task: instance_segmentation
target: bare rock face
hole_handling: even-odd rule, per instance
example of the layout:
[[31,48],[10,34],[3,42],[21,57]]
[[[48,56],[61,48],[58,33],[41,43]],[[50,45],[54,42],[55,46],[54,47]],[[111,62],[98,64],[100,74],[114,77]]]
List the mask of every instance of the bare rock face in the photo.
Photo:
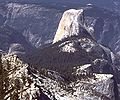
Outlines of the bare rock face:
[[[65,10],[73,7],[73,6],[69,7],[68,6],[64,8],[63,5],[61,7],[57,6],[60,4],[55,5],[55,7],[33,4],[15,3],[11,3],[1,4],[0,2],[0,20],[1,18],[0,24],[1,28],[0,26],[0,40],[1,46],[0,44],[0,49],[4,50],[8,50],[9,47],[11,43],[18,43],[23,44],[28,46],[28,44],[29,42],[30,46],[32,45],[34,47],[39,48],[45,45],[46,44],[50,43],[53,41],[54,35],[57,29],[58,24],[62,15]],[[96,40],[97,41],[102,44],[103,44],[108,47],[114,51],[119,54],[120,48],[119,43],[120,25],[120,21],[119,16],[110,12],[107,10],[88,5],[82,7],[79,4],[79,8],[76,5],[74,8],[78,9],[81,7],[83,9],[84,9],[84,13],[85,21],[90,28],[89,29],[95,32],[92,34]],[[15,33],[14,37],[16,37],[19,35],[12,31],[17,31],[21,36],[25,38],[24,41],[27,42],[27,43],[20,42],[22,41],[24,40],[22,39],[18,38],[17,41],[15,38],[13,42],[13,36],[12,34]],[[115,3],[119,5],[119,3],[117,2]],[[8,31],[8,33],[12,33],[11,34],[7,34]],[[9,28],[12,28],[11,31]],[[2,34],[5,33],[7,33],[6,34]],[[20,41],[19,43],[18,40]],[[11,38],[12,36],[12,40]]]
[[20,54],[24,54],[25,52],[24,53],[24,48],[21,44],[15,43],[14,43],[10,45],[9,49],[8,54],[15,54],[13,55],[17,54],[16,55]]
[[2,100],[4,99],[9,100],[9,99],[16,100],[29,100],[27,99],[31,100],[34,100],[34,98],[40,97],[40,88],[37,86],[35,86],[36,82],[33,80],[33,76],[30,76],[33,74],[30,74],[28,68],[28,64],[25,64],[20,60],[19,59],[16,55],[3,55],[1,59],[2,65],[0,66],[2,71],[1,77],[3,77],[0,81],[3,82],[1,90],[3,91],[0,98]]
[[[51,38],[53,38],[53,34],[57,28],[57,25],[59,21],[61,14],[60,12],[53,8],[49,9],[41,5],[29,4],[20,4],[14,3],[10,3],[6,5],[5,6],[6,10],[7,8],[7,18],[4,24],[8,24],[11,27],[15,27],[13,28],[19,31],[23,30],[22,31],[22,35],[26,38],[26,40],[30,42],[30,44],[38,48],[43,44],[43,45],[48,43],[52,41]],[[48,34],[49,36],[47,36]],[[47,38],[49,37],[49,39]],[[46,41],[45,39],[46,37]]]
[[[66,65],[67,69],[68,70],[64,70],[69,73],[69,78],[71,78],[71,80],[67,80],[67,76],[64,76],[64,74],[60,73],[60,69],[62,69],[62,67],[58,68],[58,66],[56,66],[57,71],[47,68],[43,70],[40,66],[41,65],[37,66],[41,68],[37,71],[33,69],[27,64],[25,64],[14,55],[10,55],[11,54],[16,54],[12,51],[18,50],[20,46],[15,44],[10,47],[9,51],[9,55],[3,55],[2,60],[2,65],[0,65],[1,70],[2,68],[3,74],[0,74],[1,79],[4,77],[2,81],[6,84],[2,84],[4,88],[0,89],[0,90],[5,89],[5,94],[7,95],[2,95],[2,99],[4,98],[8,100],[10,99],[15,100],[19,99],[22,100],[91,100],[115,100],[115,97],[114,84],[116,84],[113,79],[113,75],[110,73],[107,74],[102,71],[101,72],[102,74],[99,73],[100,71],[99,67],[106,65],[108,56],[106,54],[105,50],[102,49],[97,42],[95,42],[91,36],[87,36],[79,37],[82,32],[88,35],[89,35],[91,28],[86,28],[84,21],[84,16],[83,9],[78,10],[72,9],[70,9],[64,13],[55,36],[52,47],[53,46],[57,46],[55,50],[60,48],[61,49],[54,53],[53,49],[45,52],[46,53],[40,53],[44,56],[47,56],[47,54],[51,54],[53,57],[52,53],[55,55],[60,54],[60,52],[64,52],[64,55],[59,56],[58,55],[57,60],[60,56],[62,60],[63,61],[62,57],[67,53],[66,57],[71,58],[69,57],[75,58],[74,60],[79,61],[77,60],[82,59],[77,65],[75,61],[75,71],[73,68],[70,72],[70,70]],[[96,70],[98,67],[98,69],[97,73],[93,72],[93,66]],[[67,63],[71,61],[71,65],[73,64],[73,60],[69,60],[69,58]],[[51,60],[55,61],[54,56]],[[89,62],[85,59],[90,58]],[[60,43],[59,47],[56,42]],[[63,63],[59,59],[59,63]],[[73,54],[72,57],[68,55]],[[44,62],[41,66],[44,64],[48,64]],[[46,57],[48,58],[44,60],[50,59],[50,58]],[[73,81],[72,78],[76,78]],[[68,39],[67,41],[63,39]],[[83,63],[82,62],[81,64],[82,60],[84,60]],[[63,40],[65,41],[60,41]],[[64,65],[65,67],[65,62]],[[74,67],[73,65],[72,68]]]
[[53,43],[58,42],[58,41],[63,39],[74,35],[78,35],[79,33],[80,22],[83,26],[84,25],[83,14],[83,9],[78,10],[72,9],[65,11],[59,24],[56,34],[54,38]]
[[[42,69],[38,71],[32,68],[27,64],[25,64],[15,55],[4,55],[1,60],[0,63],[0,68],[2,68],[2,74],[0,74],[0,78],[1,78],[0,83],[2,86],[1,88],[0,86],[0,90],[4,90],[4,92],[2,92],[0,91],[2,94],[0,98],[1,100],[5,99],[8,100],[10,99],[15,100],[19,99],[20,100],[91,100],[89,99],[96,100],[114,100],[114,84],[113,75],[109,74],[103,74],[87,73],[87,69],[92,65],[90,64],[88,64],[76,67],[75,72],[72,74],[76,74],[77,79],[78,77],[77,81],[71,82],[66,84],[64,78],[62,78],[60,74],[54,71],[46,70],[43,71]],[[6,84],[3,84],[1,82],[3,82]],[[2,61],[2,65],[1,63]]]
[[114,82],[113,78],[112,80],[113,76],[112,74],[100,74],[92,73],[88,73],[88,70],[91,65],[92,64],[87,64],[80,66],[76,67],[77,71],[76,69],[76,75],[77,75],[79,79],[78,78],[76,85],[75,83],[76,91],[74,94],[78,95],[76,100],[80,100],[78,99],[85,100],[90,100],[88,99],[97,100],[115,100],[114,95]]

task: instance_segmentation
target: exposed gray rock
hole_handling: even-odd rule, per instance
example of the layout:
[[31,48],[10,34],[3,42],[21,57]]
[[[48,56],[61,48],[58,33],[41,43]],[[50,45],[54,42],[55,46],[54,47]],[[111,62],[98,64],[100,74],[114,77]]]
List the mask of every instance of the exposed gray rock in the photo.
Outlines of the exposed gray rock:
[[[71,83],[67,84],[64,81],[64,79],[62,79],[61,75],[56,72],[55,71],[53,75],[53,72],[45,70],[43,71],[42,68],[39,72],[26,64],[24,64],[21,60],[20,61],[16,55],[6,55],[2,56],[2,66],[0,66],[0,67],[4,69],[4,71],[2,75],[5,73],[7,80],[7,81],[1,80],[5,82],[5,84],[9,84],[4,88],[4,84],[3,87],[6,95],[3,94],[4,99],[9,100],[10,98],[14,100],[15,99],[26,100],[24,99],[35,100],[69,100],[91,100],[89,99],[98,100],[114,100],[114,82],[112,78],[114,76],[110,74],[96,74],[92,73],[91,75],[88,75],[85,71],[89,66],[85,65],[77,67],[76,66],[77,70],[81,70],[84,69],[84,71],[85,72],[79,72],[79,75],[78,78],[81,77],[81,79]],[[43,75],[42,72],[46,71],[45,72]],[[77,76],[78,72],[77,72],[75,72]],[[60,79],[59,80],[59,81],[56,80]],[[9,66],[9,70],[8,68]],[[50,74],[51,72],[51,76]]]
[[9,3],[5,5],[1,5],[4,7],[1,7],[0,14],[6,18],[5,22],[4,20],[4,25],[8,25],[22,34],[31,45],[37,47],[35,48],[39,48],[42,44],[43,45],[52,41],[53,36],[57,28],[58,23],[61,16],[61,12],[58,10],[53,8],[45,7],[41,5],[31,4],[23,4],[13,3]]

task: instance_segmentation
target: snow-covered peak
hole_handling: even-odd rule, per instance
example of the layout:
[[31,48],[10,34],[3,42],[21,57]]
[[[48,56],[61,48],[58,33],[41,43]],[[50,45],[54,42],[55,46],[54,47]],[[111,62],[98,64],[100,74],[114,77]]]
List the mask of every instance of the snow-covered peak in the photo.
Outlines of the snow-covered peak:
[[74,35],[78,35],[79,33],[79,28],[81,23],[83,25],[84,24],[83,9],[78,10],[74,9],[70,9],[70,10],[65,11],[62,17],[60,22],[55,36],[53,42],[54,43],[58,42],[58,41],[63,39]]

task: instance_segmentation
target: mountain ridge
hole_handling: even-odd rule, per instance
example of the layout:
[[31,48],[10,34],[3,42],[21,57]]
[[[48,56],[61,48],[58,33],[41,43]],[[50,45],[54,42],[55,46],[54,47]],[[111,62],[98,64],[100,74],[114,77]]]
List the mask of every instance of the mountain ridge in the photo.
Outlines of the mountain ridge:
[[[39,5],[29,4],[22,4],[11,3],[3,5],[0,9],[1,19],[4,15],[7,18],[4,23],[4,27],[1,24],[1,28],[5,29],[4,35],[9,38],[9,36],[14,37],[15,41],[9,43],[13,43],[12,44],[9,49],[8,54],[3,54],[0,60],[0,67],[4,73],[0,75],[1,79],[6,72],[5,78],[0,82],[1,84],[3,80],[6,84],[8,82],[7,86],[2,84],[5,88],[5,92],[9,94],[4,96],[7,98],[11,98],[12,95],[15,100],[19,98],[22,100],[26,99],[35,100],[35,99],[39,100],[87,100],[91,99],[96,100],[119,100],[120,94],[120,68],[119,45],[119,29],[120,21],[119,16],[104,9],[100,9],[95,7],[91,5],[87,5],[84,7],[80,7],[77,9],[67,10],[63,15],[57,31],[55,36],[53,36],[53,32],[55,35],[53,28],[56,28],[57,23],[60,19],[63,10],[50,9],[43,7]],[[32,46],[39,48],[48,40],[48,34],[43,34],[44,32],[48,32],[50,36],[54,37],[54,41],[51,37],[50,40],[50,44],[40,49],[35,49],[35,52]],[[22,43],[26,47],[28,47],[25,54],[23,47],[21,45]],[[21,34],[14,35],[19,31],[11,33],[18,28]],[[17,51],[18,54],[20,50],[24,56],[15,55]],[[19,90],[16,86],[16,82],[20,83]],[[18,26],[22,23],[24,26]],[[43,33],[39,34],[41,29]],[[7,91],[11,88],[13,89],[11,91]],[[53,19],[47,20],[48,17]],[[10,27],[13,31],[8,30]],[[21,76],[25,76],[24,80]],[[19,56],[22,60],[24,61],[19,60]],[[29,63],[24,65],[24,62]],[[51,22],[54,23],[52,27]],[[22,39],[18,40],[20,36]],[[62,22],[62,28],[60,27]],[[27,24],[29,26],[24,27]],[[25,18],[27,20],[25,23]],[[46,15],[50,14],[50,16]],[[40,28],[40,30],[36,29]],[[23,92],[22,90],[25,88]],[[56,16],[53,18],[51,17]],[[27,22],[32,21],[29,23]],[[38,26],[41,25],[41,27]],[[25,45],[28,44],[28,46]],[[1,89],[4,90],[4,88]]]

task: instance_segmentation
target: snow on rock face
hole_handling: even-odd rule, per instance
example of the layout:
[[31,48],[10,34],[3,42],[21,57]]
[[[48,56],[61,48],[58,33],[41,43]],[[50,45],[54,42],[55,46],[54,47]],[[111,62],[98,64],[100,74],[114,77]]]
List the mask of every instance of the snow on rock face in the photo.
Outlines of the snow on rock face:
[[60,22],[55,36],[53,42],[54,43],[58,42],[58,41],[63,39],[74,35],[78,35],[79,31],[79,29],[80,23],[84,24],[83,19],[83,9],[78,10],[72,9],[65,11]]

